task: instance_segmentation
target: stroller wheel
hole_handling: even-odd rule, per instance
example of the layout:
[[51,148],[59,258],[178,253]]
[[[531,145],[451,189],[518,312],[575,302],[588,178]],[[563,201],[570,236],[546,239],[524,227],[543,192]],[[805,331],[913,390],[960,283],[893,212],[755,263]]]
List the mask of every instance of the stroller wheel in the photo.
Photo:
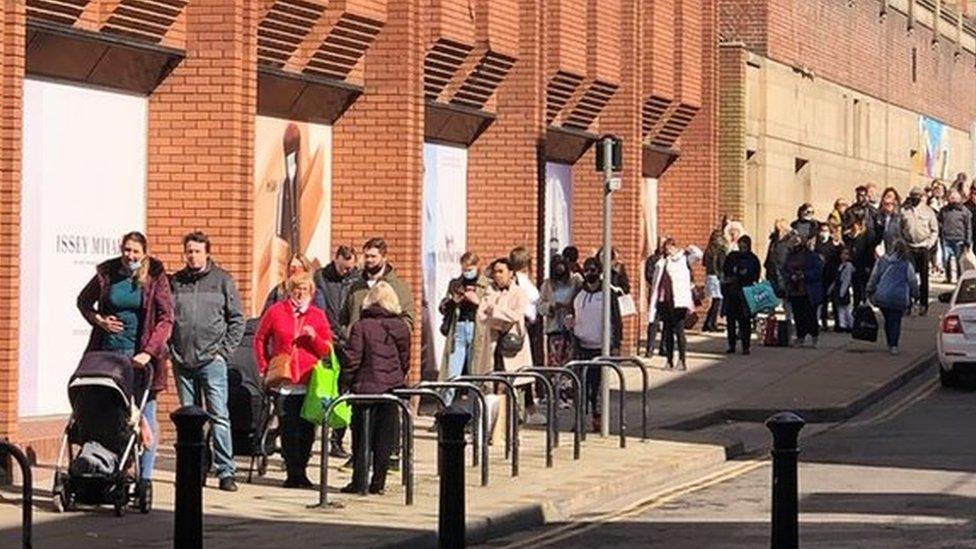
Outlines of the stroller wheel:
[[73,510],[74,506],[74,500],[73,496],[66,485],[64,474],[56,470],[54,477],[54,485],[52,489],[52,501],[56,512],[61,513]]
[[136,495],[138,508],[141,514],[147,514],[152,510],[153,490],[151,481],[142,481],[136,489]]

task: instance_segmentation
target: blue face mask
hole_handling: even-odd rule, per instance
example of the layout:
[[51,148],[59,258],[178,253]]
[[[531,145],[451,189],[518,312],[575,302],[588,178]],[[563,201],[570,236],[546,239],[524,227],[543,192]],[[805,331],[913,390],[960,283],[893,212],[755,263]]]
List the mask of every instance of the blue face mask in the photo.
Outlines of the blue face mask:
[[478,271],[475,267],[475,269],[470,269],[464,272],[463,275],[466,280],[473,280],[477,279],[478,275]]
[[127,264],[130,271],[134,272],[138,270],[140,270],[139,269],[141,265],[141,261],[132,261]]

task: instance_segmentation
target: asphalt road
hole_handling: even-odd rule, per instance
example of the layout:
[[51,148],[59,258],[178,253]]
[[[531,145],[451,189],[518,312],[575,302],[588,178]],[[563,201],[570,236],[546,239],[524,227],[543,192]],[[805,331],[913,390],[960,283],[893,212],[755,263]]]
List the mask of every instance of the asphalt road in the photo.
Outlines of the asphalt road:
[[[804,441],[800,458],[800,539],[802,547],[859,548],[976,548],[976,392],[944,390],[937,386],[934,375],[928,374],[853,420],[838,425]],[[491,547],[567,547],[592,549],[597,547],[738,548],[769,547],[770,467],[768,460],[730,464],[710,478],[700,479],[669,491],[652,494],[634,494],[631,503],[622,502],[602,513],[490,543]]]

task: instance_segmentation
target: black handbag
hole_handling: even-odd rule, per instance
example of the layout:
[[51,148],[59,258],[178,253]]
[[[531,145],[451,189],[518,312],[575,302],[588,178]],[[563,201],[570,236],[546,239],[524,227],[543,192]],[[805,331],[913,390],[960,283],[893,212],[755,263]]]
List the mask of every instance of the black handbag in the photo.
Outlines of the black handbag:
[[498,345],[501,355],[506,358],[513,358],[521,351],[525,343],[525,339],[523,334],[510,330],[510,331],[502,335],[498,342]]
[[869,305],[861,305],[856,310],[854,316],[854,322],[852,332],[852,338],[856,340],[871,342],[876,342],[878,338],[879,325],[873,308]]

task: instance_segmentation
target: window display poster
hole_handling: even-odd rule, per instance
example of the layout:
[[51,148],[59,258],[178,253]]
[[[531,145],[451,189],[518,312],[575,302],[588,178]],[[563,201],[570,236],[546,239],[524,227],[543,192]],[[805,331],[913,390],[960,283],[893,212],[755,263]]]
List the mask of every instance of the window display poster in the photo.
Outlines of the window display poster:
[[[544,248],[548,257],[560,252],[572,243],[571,235],[572,217],[572,166],[565,164],[548,162],[546,166],[545,213]],[[546,277],[548,277],[549,263],[548,259],[543,262]]]
[[292,254],[303,252],[317,267],[326,264],[331,260],[331,208],[332,126],[261,116],[257,116],[255,124],[254,221],[252,317],[260,314],[267,295],[283,280]]
[[467,202],[466,176],[468,152],[465,148],[429,143],[424,144],[424,156],[422,247],[425,313],[425,333],[431,334],[428,343],[434,352],[424,354],[428,362],[432,360],[435,364],[424,364],[424,371],[436,369],[442,357],[445,341],[439,330],[442,320],[438,307],[440,301],[446,294],[450,280],[460,275],[460,258],[466,247],[467,215]]
[[96,264],[120,254],[120,239],[124,233],[135,230],[145,232],[146,214],[148,103],[145,97],[27,78],[23,90],[23,160],[22,169],[19,362],[19,416],[40,416],[69,413],[67,384],[85,349],[92,329],[76,310],[76,296],[94,275]]

